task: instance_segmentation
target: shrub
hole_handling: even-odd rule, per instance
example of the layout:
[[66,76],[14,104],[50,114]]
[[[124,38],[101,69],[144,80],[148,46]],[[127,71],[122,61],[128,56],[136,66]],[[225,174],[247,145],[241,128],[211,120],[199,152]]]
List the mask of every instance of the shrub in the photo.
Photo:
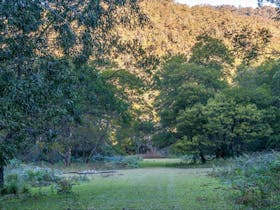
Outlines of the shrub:
[[10,183],[13,182],[18,182],[19,181],[19,177],[18,174],[8,174],[6,177],[6,182]]
[[5,174],[5,185],[0,191],[1,195],[8,194],[13,194],[30,193],[30,187],[37,187],[52,186],[52,188],[56,190],[57,193],[68,193],[72,192],[72,186],[76,183],[87,181],[90,180],[85,176],[76,176],[66,179],[61,175],[63,175],[62,171],[56,170],[50,169],[52,168],[33,166],[35,165],[28,165],[17,162],[19,161],[14,161],[13,164],[8,167]]
[[7,182],[4,187],[0,190],[2,196],[3,195],[13,194],[15,195],[22,194],[26,194],[30,193],[30,187],[26,184],[19,182],[14,181],[10,182]]
[[8,167],[6,171],[5,179],[7,183],[14,181],[28,184],[33,187],[38,187],[47,186],[55,182],[61,178],[62,172],[58,170],[54,170],[50,168],[44,167],[40,167],[31,165],[21,164],[16,164],[18,165],[13,165]]
[[264,209],[262,208],[276,209],[280,208],[280,153],[272,152],[274,153],[260,154],[256,154],[249,156],[245,156],[237,158],[232,161],[226,167],[214,169],[213,174],[214,175],[221,178],[233,188],[236,192],[235,196],[237,203],[256,209]]
[[126,156],[128,157],[124,157],[119,160],[120,161],[115,164],[118,164],[125,168],[138,168],[139,166],[139,165],[141,158],[137,156]]
[[16,182],[13,182],[6,184],[1,191],[2,196],[3,195],[8,194],[19,194],[20,191],[19,186]]
[[15,195],[23,193],[24,194],[30,193],[30,185],[24,182],[20,175],[21,174],[8,174],[5,179],[6,181],[5,186],[1,189],[1,193],[2,195],[9,194],[15,194]]
[[196,159],[198,159],[193,155],[183,155],[185,156],[181,156],[180,158],[183,163],[190,164],[195,164],[196,163]]
[[30,193],[30,187],[41,187],[50,185],[56,182],[61,179],[62,172],[48,168],[39,167],[31,165],[22,164],[22,163],[16,160],[15,160],[7,167],[5,175],[5,185],[0,191],[2,195],[7,194],[23,194]]
[[21,193],[25,194],[29,194],[30,193],[30,189],[29,185],[25,184],[24,184],[22,188]]
[[59,180],[56,184],[56,189],[57,193],[61,194],[70,193],[72,192],[72,186],[75,184],[71,181],[73,180],[67,179],[63,179]]

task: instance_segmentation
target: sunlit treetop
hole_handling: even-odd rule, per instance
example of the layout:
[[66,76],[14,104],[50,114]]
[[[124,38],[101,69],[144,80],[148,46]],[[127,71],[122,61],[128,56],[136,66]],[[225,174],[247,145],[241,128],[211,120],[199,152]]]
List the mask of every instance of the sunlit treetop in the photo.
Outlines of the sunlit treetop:
[[[21,59],[34,56],[42,56],[49,55],[50,53],[58,55],[66,55],[73,58],[78,62],[85,62],[92,56],[102,55],[109,47],[114,45],[119,37],[116,35],[109,35],[110,30],[117,24],[125,25],[130,27],[134,24],[141,24],[147,20],[147,17],[141,13],[136,1],[126,0],[112,0],[108,1],[90,0],[83,1],[79,0],[72,1],[50,0],[46,1],[40,0],[23,0],[7,1],[3,0],[0,6],[0,23],[1,37],[0,42],[2,47],[0,52],[1,62],[10,59]],[[126,9],[119,10],[123,7]]]

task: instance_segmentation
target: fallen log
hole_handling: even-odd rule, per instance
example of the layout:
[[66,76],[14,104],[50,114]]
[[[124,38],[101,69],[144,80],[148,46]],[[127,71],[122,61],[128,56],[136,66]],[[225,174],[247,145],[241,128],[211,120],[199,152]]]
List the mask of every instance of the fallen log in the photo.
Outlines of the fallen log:
[[115,170],[110,170],[100,171],[92,170],[88,170],[86,171],[76,171],[66,172],[63,174],[77,174],[81,175],[94,174],[104,174],[113,173],[117,173],[117,171]]

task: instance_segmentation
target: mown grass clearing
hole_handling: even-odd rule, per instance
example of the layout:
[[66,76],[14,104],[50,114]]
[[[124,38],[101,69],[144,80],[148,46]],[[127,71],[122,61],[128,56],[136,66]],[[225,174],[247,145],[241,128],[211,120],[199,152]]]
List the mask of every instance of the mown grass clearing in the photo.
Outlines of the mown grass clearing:
[[225,195],[227,190],[217,180],[206,175],[207,169],[191,169],[147,168],[141,169],[120,170],[118,173],[111,176],[93,175],[90,176],[90,181],[73,187],[73,194],[59,195],[52,193],[49,187],[42,190],[45,195],[39,195],[23,199],[18,198],[6,200],[2,200],[0,205],[1,209],[14,210],[53,209],[100,209],[104,210],[115,209],[161,209],[204,210],[233,209],[232,202]]

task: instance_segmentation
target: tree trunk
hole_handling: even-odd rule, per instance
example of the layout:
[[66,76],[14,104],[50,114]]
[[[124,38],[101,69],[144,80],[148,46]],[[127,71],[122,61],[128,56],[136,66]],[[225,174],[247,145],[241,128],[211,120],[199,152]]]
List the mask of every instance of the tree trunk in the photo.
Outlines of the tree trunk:
[[64,161],[66,167],[67,167],[71,165],[72,149],[71,144],[72,134],[71,130],[71,126],[67,126],[67,131],[66,131],[68,134],[67,138],[66,136],[68,143],[68,147],[67,145]]
[[67,166],[67,167],[71,165],[71,153],[72,155],[71,151],[71,147],[68,147],[68,150],[65,155],[65,166]]
[[0,187],[1,189],[4,185],[4,166],[0,166]]
[[206,162],[206,157],[205,159],[204,155],[202,148],[202,145],[200,141],[199,143],[199,155],[201,159],[202,164],[205,164]]
[[202,164],[206,163],[206,160],[203,153],[201,151],[199,155],[200,156]]
[[90,161],[97,150],[99,145],[104,141],[105,135],[104,133],[103,135],[101,135],[98,141],[95,146],[91,151],[89,155],[86,160],[86,164],[87,163]]

